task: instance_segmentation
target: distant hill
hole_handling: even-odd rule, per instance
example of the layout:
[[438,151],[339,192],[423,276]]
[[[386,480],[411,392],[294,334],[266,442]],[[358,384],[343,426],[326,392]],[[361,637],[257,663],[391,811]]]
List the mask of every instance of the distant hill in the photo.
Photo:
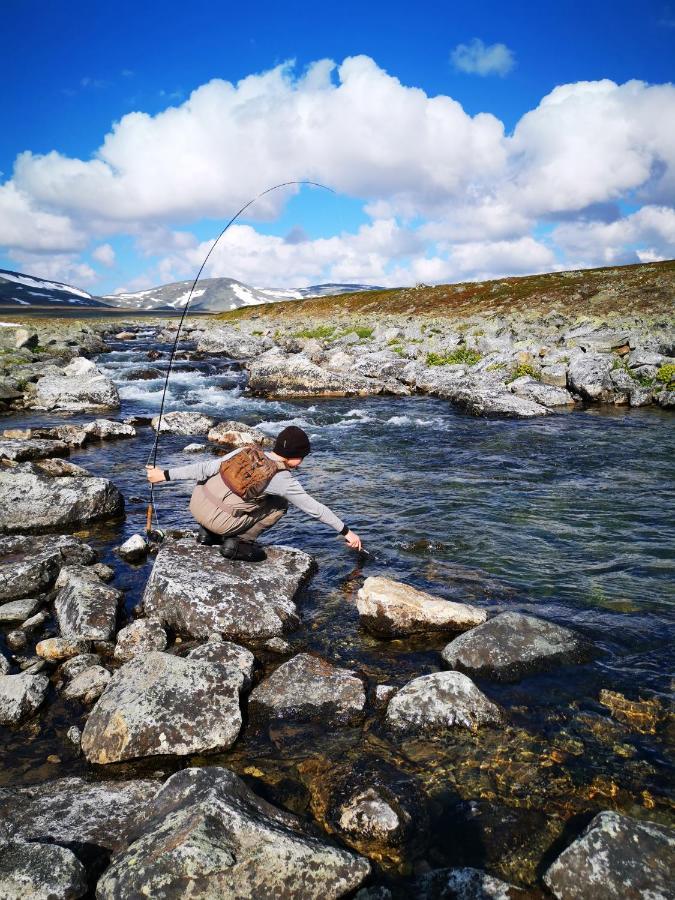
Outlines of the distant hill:
[[[22,311],[65,308],[84,308],[155,311],[180,311],[188,301],[192,281],[181,281],[138,292],[113,294],[99,297],[72,286],[21,273],[0,269],[0,309]],[[205,312],[220,312],[275,302],[375,290],[381,288],[355,284],[322,284],[306,288],[292,289],[254,288],[234,279],[222,277],[200,280],[193,294],[190,310]]]

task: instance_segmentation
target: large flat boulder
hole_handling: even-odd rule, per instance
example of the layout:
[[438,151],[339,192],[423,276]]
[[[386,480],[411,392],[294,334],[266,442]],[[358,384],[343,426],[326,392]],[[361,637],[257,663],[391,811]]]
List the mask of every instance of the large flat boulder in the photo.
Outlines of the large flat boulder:
[[303,653],[296,656],[279,666],[272,675],[255,688],[249,699],[249,714],[255,720],[286,720],[296,722],[320,721],[325,727],[354,724],[362,719],[366,701],[365,689],[362,680],[349,671],[334,666],[322,659]]
[[98,900],[135,900],[139,897],[217,897],[223,900],[261,900],[265,898],[292,898],[296,900],[333,900],[351,894],[371,872],[368,860],[332,844],[295,816],[277,808],[258,797],[233,773],[225,768],[185,769],[168,779],[149,809],[152,816],[126,851],[115,856],[97,886]]
[[611,377],[611,372],[616,358],[608,354],[584,353],[573,357],[570,361],[567,376],[569,388],[587,400],[599,402],[607,402],[612,400],[614,395],[614,387]]
[[86,894],[88,889],[86,872],[83,866],[70,850],[59,846],[41,843],[11,843],[0,848],[0,897],[4,900],[76,900]]
[[157,432],[158,427],[161,432],[184,435],[205,435],[214,427],[215,420],[211,417],[198,412],[186,411],[175,411],[163,414],[160,421],[159,415],[151,419],[151,427]]
[[512,393],[502,385],[482,384],[473,380],[458,387],[452,394],[452,402],[472,415],[487,417],[522,418],[531,418],[550,414],[550,410],[545,406],[533,400],[518,396]]
[[256,336],[239,333],[228,328],[213,328],[199,335],[196,351],[226,356],[232,359],[243,359],[256,356],[268,349],[272,343],[268,340],[260,339]]
[[487,615],[485,611],[468,604],[459,603],[435,597],[403,583],[381,576],[375,576],[366,579],[357,596],[357,606],[361,623],[369,632],[386,637],[390,637],[422,633],[462,631],[485,622]]
[[124,501],[122,495],[112,482],[104,478],[74,476],[70,477],[51,477],[11,469],[0,472],[0,506],[3,510],[3,516],[0,522],[0,533],[36,533],[79,527],[93,521],[120,515],[124,509]]
[[544,875],[544,881],[558,900],[577,900],[581,898],[592,900],[667,900],[673,897],[673,874],[675,863],[675,830],[652,822],[635,820],[612,811],[606,811],[598,814],[579,838],[575,841],[557,858]]
[[574,406],[574,399],[569,391],[564,387],[544,383],[531,376],[527,375],[515,379],[509,385],[509,390],[513,393],[522,398],[533,401],[548,408],[554,408],[564,406]]
[[386,722],[393,731],[414,735],[429,735],[442,734],[449,728],[457,726],[474,730],[481,726],[500,724],[504,718],[500,708],[486,697],[467,676],[457,672],[439,672],[414,679],[397,692],[387,705]]
[[215,632],[230,640],[248,642],[264,641],[297,627],[299,619],[293,598],[314,567],[312,557],[301,551],[286,547],[266,547],[267,559],[260,563],[233,562],[222,558],[217,548],[201,546],[192,539],[182,539],[165,545],[158,554],[144,593],[143,602],[146,615],[159,619],[164,625],[181,634],[203,639]]
[[328,370],[314,363],[303,354],[294,354],[288,357],[277,354],[267,354],[264,358],[257,360],[249,365],[248,388],[253,394],[286,398],[311,396],[338,397],[357,395],[362,396],[381,393],[383,389],[382,381],[367,378],[354,372],[339,372]]
[[44,701],[49,687],[49,679],[43,675],[23,672],[19,674],[0,675],[0,725],[17,725],[34,713]]
[[118,409],[120,404],[119,394],[113,382],[97,369],[91,361],[82,357],[77,357],[58,374],[48,375],[38,380],[33,404],[35,408],[47,410],[67,410],[76,411],[93,409],[98,410]]
[[134,658],[116,672],[90,714],[83,732],[81,746],[84,754],[91,763],[106,764],[123,760],[162,755],[181,755],[229,749],[238,736],[242,722],[239,704],[239,690],[243,680],[239,674],[234,676],[224,667],[205,661],[185,659],[162,652],[151,652]]
[[447,665],[475,677],[484,677],[502,681],[516,681],[527,675],[548,669],[561,664],[582,662],[591,657],[593,651],[590,643],[574,631],[538,618],[515,612],[507,612],[499,615],[469,632],[454,639],[443,649],[442,656]]
[[37,595],[48,590],[55,581],[63,565],[67,563],[76,563],[89,564],[96,561],[96,553],[92,548],[77,538],[69,536],[35,536],[16,535],[0,537],[0,601],[9,601]]
[[115,634],[118,609],[123,597],[122,592],[103,583],[96,573],[91,567],[79,566],[64,566],[61,571],[56,582],[58,593],[55,599],[55,611],[61,635],[65,637],[77,637],[89,640],[110,640]]
[[65,456],[69,454],[69,446],[64,442],[56,440],[0,440],[0,458],[18,462]]
[[268,446],[272,444],[272,440],[257,428],[234,420],[220,421],[207,433],[207,440],[231,448],[236,448],[254,444],[258,444],[262,446]]

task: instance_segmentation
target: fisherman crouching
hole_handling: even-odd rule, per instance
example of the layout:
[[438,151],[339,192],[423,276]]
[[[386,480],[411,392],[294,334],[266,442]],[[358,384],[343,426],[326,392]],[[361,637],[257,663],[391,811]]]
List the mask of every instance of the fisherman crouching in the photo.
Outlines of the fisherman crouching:
[[287,510],[289,502],[311,517],[331,527],[343,537],[350,549],[361,550],[361,540],[335,513],[309,495],[290,471],[299,467],[311,449],[308,435],[296,425],[283,428],[276,439],[273,450],[264,452],[254,444],[240,448],[222,457],[202,463],[165,470],[154,466],[146,466],[147,479],[152,484],[177,480],[198,480],[191,498],[189,509],[200,526],[197,541],[207,545],[219,545],[222,557],[257,562],[266,559],[265,550],[256,542],[259,536],[281,519]]

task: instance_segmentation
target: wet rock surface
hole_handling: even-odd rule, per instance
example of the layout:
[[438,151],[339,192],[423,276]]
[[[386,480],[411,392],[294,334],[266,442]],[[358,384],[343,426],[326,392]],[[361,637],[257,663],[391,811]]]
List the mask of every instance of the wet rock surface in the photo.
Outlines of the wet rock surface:
[[672,873],[675,860],[675,831],[652,822],[640,821],[607,810],[594,818],[583,834],[564,851],[545,873],[544,882],[558,900],[575,900],[579,897],[591,897],[601,900],[640,900],[647,897],[653,900],[666,900],[672,896]]
[[76,900],[87,893],[88,887],[85,869],[72,852],[65,848],[56,845],[41,843],[11,843],[0,847],[0,896],[5,900]]
[[441,734],[448,728],[457,726],[472,729],[487,725],[499,725],[503,720],[503,715],[499,707],[488,699],[467,676],[457,672],[442,672],[420,677],[411,681],[396,694],[388,704],[385,720],[388,727],[399,733],[418,734]]
[[481,870],[467,867],[432,871],[416,879],[412,887],[416,900],[517,900],[526,896],[524,891],[497,878]]
[[230,640],[249,642],[276,637],[298,626],[298,613],[293,599],[313,569],[313,558],[301,551],[284,547],[266,547],[267,559],[261,563],[249,564],[222,559],[217,549],[198,545],[193,539],[185,538],[164,546],[158,554],[143,597],[145,612],[176,632],[198,638],[205,638],[215,632]]
[[322,839],[294,816],[276,808],[255,795],[236,775],[226,769],[186,769],[171,777],[159,792],[150,809],[151,817],[126,851],[116,856],[98,884],[97,896],[103,900],[130,900],[139,896],[213,896],[253,900],[264,897],[293,897],[299,900],[320,900],[345,896],[360,885],[370,872],[368,861]]
[[469,632],[456,638],[444,648],[442,656],[448,666],[476,677],[484,677],[502,681],[516,681],[530,674],[560,665],[582,662],[592,658],[593,648],[585,638],[571,630],[538,618],[514,612],[507,612],[499,615]]
[[458,603],[431,596],[410,586],[382,576],[367,577],[357,596],[357,606],[362,625],[369,631],[375,634],[388,637],[421,633],[460,631],[484,623],[487,617],[485,611],[471,605]]
[[308,654],[299,654],[277,668],[273,674],[254,689],[249,700],[249,714],[254,720],[263,721],[283,720],[297,722],[320,721],[325,727],[353,724],[361,720],[364,712],[366,697],[363,682],[351,672],[334,666],[322,659]]
[[82,737],[82,749],[89,762],[104,764],[141,757],[161,755],[187,755],[191,753],[225,750],[236,741],[242,723],[239,701],[240,678],[226,680],[223,667],[208,662],[184,659],[164,653],[151,652],[134,658],[116,672],[88,718]]

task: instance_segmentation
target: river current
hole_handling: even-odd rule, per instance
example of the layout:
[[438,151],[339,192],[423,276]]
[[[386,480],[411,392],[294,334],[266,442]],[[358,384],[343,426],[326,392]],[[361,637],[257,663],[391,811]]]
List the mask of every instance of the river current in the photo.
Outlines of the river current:
[[[361,570],[354,554],[328,529],[292,510],[264,540],[300,547],[316,556],[319,570],[299,601],[303,625],[288,638],[295,651],[308,650],[366,675],[370,684],[402,685],[415,676],[440,670],[444,638],[380,641],[359,630],[355,593],[367,575],[383,574],[442,597],[476,603],[490,611],[520,610],[576,629],[594,641],[599,653],[592,662],[530,677],[514,685],[478,684],[508,712],[509,726],[472,735],[457,729],[444,740],[394,742],[375,715],[361,728],[324,735],[312,729],[280,728],[263,735],[245,731],[231,752],[197,762],[231,766],[269,800],[309,815],[312,764],[378,757],[420,780],[430,801],[434,826],[422,857],[429,865],[480,864],[523,885],[530,883],[569,825],[607,807],[664,822],[673,821],[672,766],[668,754],[668,699],[672,686],[674,590],[675,436],[672,414],[659,409],[589,408],[532,420],[482,419],[464,415],[443,401],[427,397],[276,402],[247,397],[241,367],[218,358],[176,360],[164,411],[190,410],[251,423],[271,435],[293,423],[309,432],[314,449],[299,471],[305,489],[336,511],[361,536],[371,556]],[[93,444],[71,453],[72,461],[113,480],[126,497],[126,519],[78,532],[116,569],[115,585],[125,591],[127,616],[139,601],[153,561],[135,567],[121,562],[112,549],[144,526],[147,495],[144,470],[155,432],[140,426],[134,439]],[[45,711],[20,731],[2,733],[8,744],[1,784],[28,782],[91,771],[64,735],[70,724],[84,722],[87,710],[54,697]],[[158,414],[164,379],[127,379],[140,367],[166,368],[169,349],[149,327],[133,341],[115,342],[96,362],[117,383],[123,402],[119,417]],[[192,483],[175,481],[156,490],[159,521],[163,529],[194,527],[187,506]],[[603,688],[634,700],[653,701],[654,721],[632,720],[599,702]],[[186,445],[206,439],[162,434],[158,462],[162,469],[206,458],[183,452]],[[3,428],[92,420],[92,416],[27,413],[3,418]],[[470,802],[482,829],[480,847],[458,838],[458,811]],[[166,773],[191,761],[161,762],[106,768],[104,777],[125,777],[157,770]],[[512,823],[489,844],[485,823]],[[159,361],[146,359],[151,348],[162,352]],[[269,656],[267,670],[280,661]]]

